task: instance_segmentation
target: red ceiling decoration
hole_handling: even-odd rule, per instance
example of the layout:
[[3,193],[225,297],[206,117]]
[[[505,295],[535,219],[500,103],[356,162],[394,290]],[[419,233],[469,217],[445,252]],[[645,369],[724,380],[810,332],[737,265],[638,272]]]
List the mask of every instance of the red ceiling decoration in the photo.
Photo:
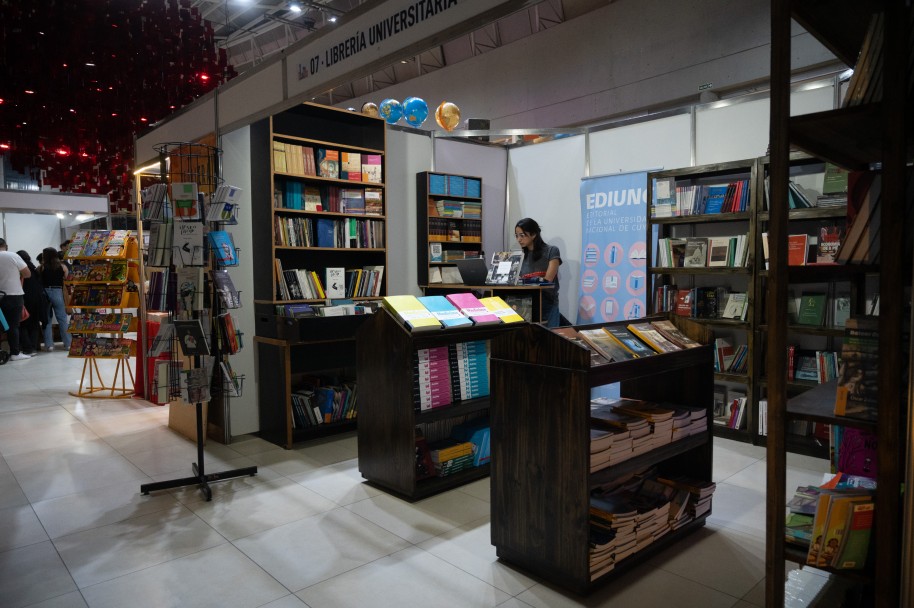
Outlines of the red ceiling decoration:
[[13,168],[62,191],[108,194],[112,212],[132,210],[133,137],[153,124],[236,75],[223,50],[216,50],[212,28],[190,5],[190,0],[0,0],[0,154],[9,155]]

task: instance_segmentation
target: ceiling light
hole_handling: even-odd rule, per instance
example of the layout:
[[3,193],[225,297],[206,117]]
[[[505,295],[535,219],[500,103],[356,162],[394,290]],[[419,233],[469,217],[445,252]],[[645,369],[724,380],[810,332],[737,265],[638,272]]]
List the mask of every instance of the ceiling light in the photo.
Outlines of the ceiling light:
[[93,218],[93,214],[78,214],[75,219],[79,222],[83,222],[85,221]]
[[297,13],[301,13],[303,9],[301,4],[302,3],[293,1],[289,3],[289,7],[291,11]]
[[62,213],[58,212],[57,214],[56,212],[56,217],[59,219],[65,219],[66,216]]
[[337,21],[337,17],[335,16],[332,16],[328,18],[331,23],[335,23]]

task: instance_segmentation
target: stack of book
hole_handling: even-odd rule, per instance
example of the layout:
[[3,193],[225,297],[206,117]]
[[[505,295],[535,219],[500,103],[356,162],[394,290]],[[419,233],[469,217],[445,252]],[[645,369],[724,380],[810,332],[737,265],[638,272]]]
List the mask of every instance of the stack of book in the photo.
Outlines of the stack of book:
[[452,400],[452,394],[449,353],[447,346],[421,348],[416,351],[414,363],[414,407],[416,411],[423,411],[450,404]]
[[488,366],[489,360],[488,347],[489,343],[486,339],[469,342],[460,342],[448,345],[451,368],[452,387],[454,400],[464,400],[482,397],[489,395],[489,385]]
[[716,488],[716,484],[710,481],[699,480],[683,476],[677,476],[679,477],[669,478],[658,477],[657,480],[676,489],[687,490],[690,494],[689,513],[692,519],[698,518],[709,512],[711,508],[711,499]]
[[589,557],[591,577],[592,580],[612,570],[616,563],[634,552],[636,544],[635,528],[637,511],[621,494],[610,494],[599,496],[592,496],[590,500],[590,552]]
[[460,441],[450,438],[446,438],[429,444],[431,458],[438,476],[443,477],[474,467],[474,444],[468,441]]
[[610,457],[609,464],[615,464],[649,450],[652,443],[650,424],[646,419],[615,411],[611,404],[613,400],[601,399],[591,401],[590,426],[600,429],[626,432],[628,440],[624,444],[627,448],[631,445],[628,452],[620,452],[616,451]]
[[632,449],[631,433],[627,430],[615,429],[590,428],[590,472],[592,473],[625,460],[630,457]]
[[672,435],[674,410],[659,405],[651,402],[623,398],[618,400],[611,406],[618,412],[642,418],[648,421],[650,426],[651,449],[670,443],[672,439]]

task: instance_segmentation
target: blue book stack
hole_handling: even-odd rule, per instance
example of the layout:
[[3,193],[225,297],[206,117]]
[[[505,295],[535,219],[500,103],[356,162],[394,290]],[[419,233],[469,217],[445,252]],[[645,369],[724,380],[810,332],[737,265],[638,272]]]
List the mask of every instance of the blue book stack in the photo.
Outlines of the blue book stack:
[[449,175],[447,178],[447,184],[448,194],[455,196],[466,196],[466,191],[465,178],[461,176]]
[[445,175],[435,174],[429,174],[428,178],[429,184],[429,193],[431,194],[442,195],[447,194],[447,178]]
[[467,178],[465,181],[465,186],[466,192],[465,196],[470,197],[474,197],[478,198],[481,197],[481,181],[477,179]]
[[483,416],[455,426],[451,434],[452,438],[458,441],[474,443],[474,466],[478,466],[489,463],[491,459],[490,440],[490,429],[488,417]]
[[465,342],[450,345],[449,350],[451,358],[451,376],[454,395],[455,400],[466,400],[485,396],[489,394],[488,360],[488,341],[480,340],[481,341]]
[[446,329],[450,328],[472,326],[473,322],[459,311],[445,296],[439,295],[419,297],[418,299]]

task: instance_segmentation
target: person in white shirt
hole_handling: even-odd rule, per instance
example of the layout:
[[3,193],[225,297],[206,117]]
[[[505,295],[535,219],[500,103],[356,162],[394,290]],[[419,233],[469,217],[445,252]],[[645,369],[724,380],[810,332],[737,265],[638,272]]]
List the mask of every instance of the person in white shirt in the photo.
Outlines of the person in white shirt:
[[0,307],[9,327],[7,334],[11,356],[10,361],[29,359],[31,356],[20,352],[19,339],[19,328],[24,301],[24,293],[22,281],[32,275],[29,268],[19,255],[9,251],[5,240],[0,237],[0,291],[5,293],[0,300]]

